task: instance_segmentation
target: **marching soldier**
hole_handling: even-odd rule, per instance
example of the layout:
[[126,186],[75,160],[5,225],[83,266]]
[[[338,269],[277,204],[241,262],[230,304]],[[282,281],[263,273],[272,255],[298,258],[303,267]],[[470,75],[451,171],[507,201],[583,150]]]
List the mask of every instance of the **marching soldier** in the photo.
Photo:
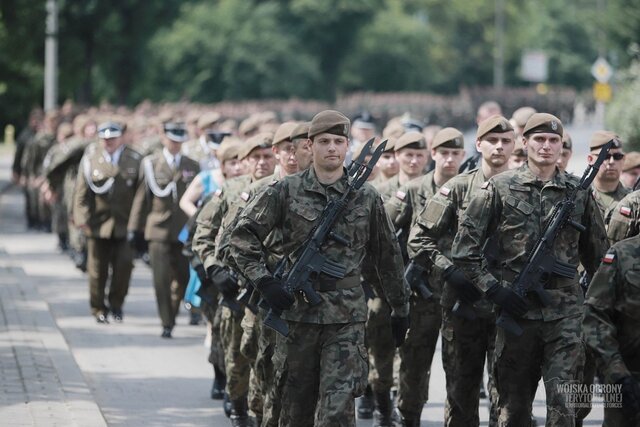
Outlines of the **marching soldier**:
[[[513,282],[527,262],[528,252],[538,239],[550,212],[579,183],[576,177],[559,171],[556,166],[562,147],[563,126],[559,119],[550,114],[538,113],[531,116],[524,129],[524,146],[528,154],[528,161],[523,167],[496,175],[483,184],[473,197],[463,215],[452,248],[452,260],[480,290],[501,310],[515,317],[524,331],[520,337],[499,327],[497,331],[493,376],[499,396],[499,426],[524,426],[530,423],[532,403],[540,376],[544,377],[547,400],[547,424],[557,426],[575,426],[575,415],[560,387],[580,379],[584,360],[584,351],[580,335],[583,295],[577,277],[571,278],[552,276],[544,287],[551,300],[550,305],[544,306],[532,296],[522,297],[511,288]],[[556,241],[554,252],[559,261],[576,267],[580,261],[588,273],[593,274],[608,246],[603,221],[593,197],[588,191],[577,193],[572,219],[586,228],[582,233],[571,227],[563,228]],[[491,271],[482,247],[491,235],[497,238],[496,258],[501,263],[497,274]]]
[[630,189],[635,190],[639,181],[640,173],[640,152],[632,151],[633,152],[626,153],[623,167],[621,177],[622,184],[626,187]]
[[141,180],[134,199],[128,226],[128,240],[135,246],[140,246],[143,240],[149,241],[149,252],[155,292],[159,314],[163,329],[161,336],[165,338],[171,338],[176,318],[189,278],[189,266],[187,258],[182,253],[182,243],[178,240],[178,236],[188,219],[186,215],[179,207],[179,201],[188,186],[200,170],[198,163],[188,157],[180,155],[181,145],[188,137],[185,126],[181,123],[167,122],[164,126],[162,141],[164,148],[144,158],[141,167]]
[[561,155],[557,163],[558,168],[562,172],[566,171],[569,162],[573,154],[572,150],[572,146],[573,146],[571,137],[565,128],[562,140],[563,147]]
[[607,234],[611,244],[613,244],[624,239],[640,234],[640,190],[636,190],[625,196],[616,206],[613,210],[607,229]]
[[[74,222],[87,236],[88,257],[87,270],[89,281],[91,310],[98,323],[108,323],[107,315],[110,311],[114,320],[120,323],[123,319],[123,304],[128,291],[131,273],[133,268],[133,253],[127,241],[127,225],[135,193],[139,183],[141,155],[129,147],[124,142],[122,125],[108,121],[100,126],[98,132],[100,143],[89,148],[81,161],[81,166],[77,177],[74,201]],[[105,289],[111,270],[111,279],[109,285],[108,306],[105,302]]]
[[282,405],[279,426],[354,426],[354,398],[365,390],[367,371],[367,354],[364,345],[364,323],[366,319],[366,302],[360,283],[361,266],[366,267],[361,273],[384,294],[392,308],[392,319],[396,344],[400,344],[408,326],[407,292],[402,281],[402,261],[396,239],[377,192],[366,183],[352,195],[342,216],[338,217],[334,231],[351,241],[348,247],[331,241],[321,250],[328,258],[345,265],[346,273],[343,279],[335,280],[321,274],[312,284],[323,302],[311,308],[300,295],[291,296],[266,267],[261,244],[275,227],[281,227],[284,255],[288,263],[295,263],[297,249],[303,242],[329,200],[339,197],[346,190],[348,183],[343,164],[348,148],[349,120],[339,112],[328,110],[317,114],[312,120],[309,132],[314,161],[311,169],[285,178],[267,187],[252,200],[243,211],[231,235],[231,252],[236,264],[256,286],[271,307],[283,312],[282,316],[289,326],[289,336],[285,339],[278,335],[274,358],[275,381],[281,388]]

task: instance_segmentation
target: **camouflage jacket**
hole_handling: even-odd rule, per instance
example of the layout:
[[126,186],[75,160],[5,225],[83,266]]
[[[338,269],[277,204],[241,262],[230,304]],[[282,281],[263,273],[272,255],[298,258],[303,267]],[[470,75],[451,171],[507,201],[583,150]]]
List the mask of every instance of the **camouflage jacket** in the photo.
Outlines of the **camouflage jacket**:
[[[486,179],[481,169],[475,169],[451,179],[430,199],[421,211],[411,229],[408,246],[410,257],[416,260],[422,267],[426,269],[433,265],[432,275],[443,274],[446,269],[454,264],[451,260],[451,245],[458,228],[458,220],[467,207],[473,195],[479,190]],[[454,290],[444,281],[441,301],[441,305],[450,310],[458,299]],[[485,298],[474,304],[477,314],[488,316],[493,312],[492,305]]]
[[[502,281],[510,286],[526,263],[530,252],[540,236],[555,205],[578,184],[578,177],[557,170],[553,179],[545,183],[539,181],[526,164],[519,168],[505,172],[491,178],[475,193],[463,215],[452,248],[452,259],[454,263],[464,269],[467,275],[483,292]],[[594,275],[601,258],[608,247],[603,221],[591,192],[582,191],[577,194],[572,220],[585,226],[586,230],[581,233],[571,226],[564,227],[555,241],[554,253],[558,260],[577,266],[580,261],[589,275]],[[524,317],[530,319],[553,320],[582,313],[583,295],[576,276],[570,279],[553,276],[545,286],[553,303],[545,308],[532,296],[527,297],[531,308]],[[490,236],[496,236],[497,258],[501,263],[497,277],[490,271],[482,249],[485,242]]]
[[399,177],[400,176],[396,175],[385,181],[375,181],[371,183],[378,191],[382,197],[385,203],[393,197],[396,192],[401,186],[399,182]]
[[608,225],[607,232],[608,237],[611,244],[615,243],[624,239],[640,234],[640,190],[637,190],[625,196],[615,207],[612,211],[611,217]]
[[631,191],[619,183],[615,191],[611,192],[603,192],[599,191],[593,187],[592,192],[595,200],[599,208],[605,223],[608,224],[612,214],[618,202],[624,198]]
[[583,322],[583,333],[585,342],[597,355],[607,383],[613,383],[626,376],[633,374],[636,378],[640,377],[640,236],[636,236],[614,244],[605,256],[601,265],[590,284],[586,297],[586,310]]
[[[380,196],[373,187],[366,182],[361,188],[353,192],[343,213],[335,222],[332,231],[350,241],[349,247],[330,239],[322,248],[322,253],[330,260],[341,264],[346,268],[345,281],[356,282],[355,286],[317,293],[324,302],[314,307],[309,306],[300,295],[296,295],[296,301],[291,309],[283,313],[283,319],[302,322],[322,324],[364,322],[367,317],[367,306],[363,290],[359,283],[360,273],[371,284],[384,291],[384,296],[398,315],[408,315],[408,291],[402,276],[402,261],[398,244],[391,224],[384,210]],[[230,234],[231,254],[246,276],[254,282],[271,275],[266,266],[262,244],[274,228],[279,227],[282,232],[282,250],[289,265],[295,262],[297,251],[306,240],[329,200],[339,197],[346,191],[348,183],[346,174],[335,183],[325,186],[319,182],[313,168],[284,178],[267,187],[253,198],[242,212],[237,225]],[[324,282],[333,280],[321,274],[317,280]]]
[[248,200],[249,196],[247,190],[252,181],[251,175],[244,175],[225,181],[221,188],[215,191],[212,198],[206,203],[196,218],[196,229],[192,243],[192,249],[198,256],[206,269],[214,265],[221,265],[219,250],[222,231],[228,228],[243,207],[236,203],[237,199]]

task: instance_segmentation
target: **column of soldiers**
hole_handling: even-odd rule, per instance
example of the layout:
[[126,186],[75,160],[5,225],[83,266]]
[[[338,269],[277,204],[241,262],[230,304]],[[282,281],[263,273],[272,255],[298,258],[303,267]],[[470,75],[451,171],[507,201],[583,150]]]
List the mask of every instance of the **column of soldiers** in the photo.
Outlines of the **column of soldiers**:
[[[589,144],[588,163],[593,163],[609,140],[614,142],[588,191],[578,191],[572,220],[585,228],[563,227],[553,249],[557,259],[584,273],[583,288],[575,278],[551,276],[544,285],[552,303],[548,304],[512,288],[555,205],[577,186],[579,179],[565,171],[575,144],[557,117],[525,107],[516,111],[509,121],[490,102],[479,109],[474,169],[458,174],[466,152],[463,134],[455,128],[424,127],[406,116],[392,119],[382,133],[387,141],[370,181],[352,193],[334,226],[336,237],[320,247],[323,255],[346,268],[343,279],[320,274],[311,280],[321,304],[310,306],[306,295],[285,291],[281,284],[329,202],[338,199],[352,181],[345,169],[364,147],[349,148],[350,120],[337,111],[323,111],[307,123],[289,122],[276,126],[273,114],[262,113],[240,124],[240,139],[220,137],[235,125],[210,112],[184,122],[166,111],[145,126],[112,114],[98,126],[89,114],[78,116],[72,124],[56,127],[56,115],[33,115],[14,163],[14,176],[25,184],[29,226],[43,226],[51,210],[61,242],[87,254],[91,312],[99,323],[121,322],[135,253],[148,249],[163,336],[170,339],[189,278],[189,264],[179,237],[189,218],[194,218],[193,249],[202,266],[200,273],[211,340],[210,362],[214,365],[213,399],[226,398],[225,409],[233,426],[355,425],[355,418],[374,418],[373,426],[420,426],[421,411],[428,398],[431,363],[440,335],[447,394],[443,419],[446,426],[478,425],[485,364],[488,372],[490,425],[531,426],[532,404],[540,378],[544,379],[547,401],[547,425],[581,425],[589,410],[575,410],[569,385],[601,383],[614,385],[617,395],[605,395],[605,425],[640,425],[640,374],[638,344],[640,271],[637,264],[640,223],[640,196],[628,186],[637,184],[638,154],[624,152],[621,140],[614,132],[596,131]],[[287,338],[262,325],[270,309],[280,314],[290,328]],[[496,326],[496,319],[506,312],[524,329],[519,337]],[[201,187],[205,178],[213,181],[195,192],[186,209],[179,203],[193,180]],[[366,114],[356,120],[359,130],[375,134],[373,120]],[[353,398],[365,394],[356,409]]]

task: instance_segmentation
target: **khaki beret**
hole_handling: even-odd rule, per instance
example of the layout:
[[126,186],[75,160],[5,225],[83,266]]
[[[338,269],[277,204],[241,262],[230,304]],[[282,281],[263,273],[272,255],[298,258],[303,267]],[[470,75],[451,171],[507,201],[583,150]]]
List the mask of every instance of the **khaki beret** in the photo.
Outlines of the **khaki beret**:
[[483,137],[489,133],[493,132],[498,133],[502,133],[510,131],[514,131],[513,127],[509,121],[505,117],[498,115],[494,115],[482,121],[478,126],[476,137],[479,141]]
[[240,151],[243,146],[243,141],[235,137],[226,137],[220,145],[216,153],[216,157],[222,162],[237,158]]
[[257,131],[260,125],[260,123],[255,115],[251,115],[241,122],[238,130],[241,135],[247,135]]
[[409,131],[396,140],[394,146],[394,150],[398,151],[404,148],[422,149],[426,149],[427,145],[426,140],[424,136],[421,132],[413,131]]
[[389,122],[382,132],[383,138],[387,138],[392,137],[396,139],[403,135],[405,131],[404,127],[400,121],[392,121],[394,122]]
[[590,142],[589,146],[590,150],[596,150],[600,148],[604,145],[611,140],[615,140],[611,148],[621,148],[622,144],[618,136],[614,133],[609,131],[603,130],[599,130],[594,133]]
[[220,121],[221,117],[219,113],[212,111],[203,114],[198,118],[197,125],[198,129],[205,129],[211,126]]
[[533,107],[525,106],[517,109],[512,115],[512,119],[518,127],[524,127],[531,116],[537,112]]
[[522,134],[526,136],[535,133],[553,133],[562,137],[563,133],[563,126],[561,121],[554,115],[546,113],[535,113],[530,117],[525,126]]
[[626,153],[623,167],[623,171],[626,172],[635,168],[640,167],[640,152],[632,151],[633,152]]
[[240,150],[238,154],[238,159],[242,160],[248,156],[254,149],[261,148],[268,148],[272,146],[273,137],[273,133],[260,133],[253,136],[246,140],[242,145]]
[[290,140],[299,139],[307,139],[309,130],[310,122],[304,122],[296,125],[297,126],[292,129],[290,136]]
[[385,148],[384,153],[394,152],[395,150],[395,145],[397,141],[397,138],[393,137],[387,137],[389,138],[384,138],[382,139],[387,141]]
[[348,137],[350,129],[350,120],[343,114],[334,110],[325,110],[315,115],[311,122],[308,135],[311,139],[317,135],[323,133],[328,133]]
[[439,147],[448,148],[464,149],[464,138],[462,133],[458,130],[452,127],[447,127],[440,130],[434,137],[432,144],[432,150]]
[[562,140],[563,145],[563,149],[567,149],[572,151],[572,140],[570,134],[565,130],[564,129]]
[[285,122],[278,127],[274,135],[272,144],[275,145],[282,142],[287,141],[291,141],[291,133],[294,128],[298,126],[296,122]]
[[[366,143],[362,143],[358,145],[358,146],[353,152],[352,159],[355,160],[359,157],[362,152],[363,148],[365,147]],[[375,140],[370,152],[370,155],[374,152],[377,147],[382,143],[382,142],[383,141],[376,137],[376,140]],[[389,141],[387,141],[384,152],[388,152],[387,148],[389,145]]]

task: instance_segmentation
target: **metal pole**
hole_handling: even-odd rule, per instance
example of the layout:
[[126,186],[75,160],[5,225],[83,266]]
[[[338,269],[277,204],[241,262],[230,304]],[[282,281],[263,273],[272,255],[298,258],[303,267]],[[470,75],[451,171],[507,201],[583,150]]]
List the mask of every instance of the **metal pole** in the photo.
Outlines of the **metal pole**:
[[494,58],[494,68],[493,75],[494,79],[493,84],[495,89],[500,89],[504,88],[504,0],[495,0],[495,35]]
[[58,31],[58,19],[57,0],[47,0],[46,5],[47,19],[46,17],[45,48],[45,64],[44,87],[44,107],[45,111],[49,111],[55,109],[57,105],[58,89],[57,73],[58,53],[57,43]]

